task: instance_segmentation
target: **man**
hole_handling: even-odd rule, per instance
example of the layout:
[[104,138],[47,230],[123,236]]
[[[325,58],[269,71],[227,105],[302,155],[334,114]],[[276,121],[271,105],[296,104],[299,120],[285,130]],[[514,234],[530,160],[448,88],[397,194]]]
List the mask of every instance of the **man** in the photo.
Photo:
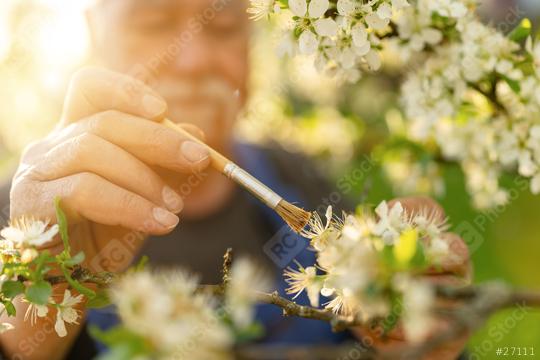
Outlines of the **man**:
[[[46,138],[27,146],[11,185],[10,210],[12,219],[28,213],[36,217],[54,219],[53,199],[59,195],[68,215],[73,252],[84,251],[86,255],[84,266],[96,270],[120,271],[141,254],[147,254],[155,266],[179,265],[200,273],[204,283],[217,282],[222,253],[228,247],[256,258],[279,276],[283,263],[276,266],[262,248],[283,225],[273,213],[240,190],[226,178],[209,168],[208,150],[158,123],[166,117],[181,123],[189,131],[225,155],[235,160],[290,201],[299,201],[307,208],[316,208],[329,191],[308,166],[301,166],[301,160],[277,150],[264,150],[238,144],[231,134],[237,112],[246,100],[249,28],[245,2],[240,0],[117,0],[98,2],[88,13],[95,59],[103,68],[84,68],[73,77],[58,126]],[[51,327],[55,320],[49,317],[39,319],[34,327],[22,320],[27,305],[19,302],[14,323],[16,330],[2,334],[0,340],[3,351],[9,358],[26,359],[88,358],[101,347],[86,336],[86,322],[103,327],[114,325],[114,315],[109,312],[87,312],[80,307],[84,321],[68,327],[68,336],[60,339]],[[310,320],[284,318],[276,308],[260,312],[267,331],[265,342],[282,343],[329,343],[342,341],[348,334],[331,334],[328,324]],[[468,257],[462,241],[449,233],[448,240],[463,261],[445,267],[446,274],[468,277]],[[403,202],[411,212],[428,206],[442,215],[442,211],[429,199],[410,199]],[[58,240],[47,247],[58,252],[62,243]],[[461,344],[452,347],[451,358],[460,351]],[[63,290],[59,285],[53,293],[61,294]],[[305,250],[297,257],[310,256]],[[345,204],[334,204],[343,209]]]

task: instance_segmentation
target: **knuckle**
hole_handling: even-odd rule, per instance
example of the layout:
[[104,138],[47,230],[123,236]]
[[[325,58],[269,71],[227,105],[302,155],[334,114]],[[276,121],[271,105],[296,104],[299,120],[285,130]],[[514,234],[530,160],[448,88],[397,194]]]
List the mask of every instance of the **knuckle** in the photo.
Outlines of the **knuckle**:
[[[75,162],[85,162],[86,156],[89,152],[93,141],[91,134],[84,133],[77,136],[66,141],[61,151],[63,152],[64,163],[71,164]],[[55,162],[55,158],[58,156],[54,153],[49,153],[48,159],[49,159],[51,163]]]
[[89,172],[82,172],[72,176],[67,186],[66,192],[70,198],[74,199],[78,204],[84,204],[88,202],[92,198],[96,196],[97,191],[99,191],[99,186],[97,186],[97,176]]
[[149,149],[155,152],[170,148],[178,148],[180,144],[180,140],[178,136],[177,136],[168,129],[160,126],[156,126],[147,134],[146,141],[145,145],[149,147]]
[[204,141],[206,140],[206,136],[203,130],[197,126],[192,124],[182,123],[178,125],[181,127],[192,135],[199,139],[199,140]]
[[87,127],[87,131],[94,134],[98,134],[103,133],[110,124],[113,121],[121,116],[121,114],[119,111],[110,109],[99,113],[93,116],[88,119]]
[[23,150],[21,156],[21,160],[26,163],[37,155],[41,153],[44,145],[43,141],[36,141],[29,143]]
[[123,209],[130,209],[130,211],[136,212],[141,209],[141,203],[138,198],[134,195],[126,192],[120,196],[119,203],[120,207]]
[[96,141],[97,137],[94,134],[86,132],[78,135],[71,140],[72,145],[75,149],[74,150],[79,153],[89,150]]
[[119,88],[119,93],[126,97],[126,100],[130,100],[133,101],[141,97],[144,92],[144,87],[143,83],[136,79],[132,77],[128,76],[123,76],[118,79],[117,85]]
[[23,179],[19,179],[16,181],[14,181],[10,190],[10,201],[9,203],[11,215],[15,217],[27,213],[32,212],[34,206],[38,201],[40,194],[39,190],[35,183]]
[[72,142],[70,156],[72,160],[83,163],[87,163],[88,161],[93,155],[95,151],[99,138],[95,135],[91,133],[83,133],[74,138]]

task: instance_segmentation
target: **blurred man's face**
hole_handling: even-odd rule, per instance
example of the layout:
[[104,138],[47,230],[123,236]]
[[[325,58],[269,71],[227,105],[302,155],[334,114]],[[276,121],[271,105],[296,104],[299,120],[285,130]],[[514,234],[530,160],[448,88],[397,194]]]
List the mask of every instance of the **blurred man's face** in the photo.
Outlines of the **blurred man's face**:
[[247,71],[248,21],[245,10],[246,4],[244,0],[103,0],[90,14],[92,32],[94,36],[95,54],[104,65],[144,81],[159,91],[169,103],[169,116],[173,121],[193,123],[206,131],[208,143],[218,148],[225,147],[230,139],[232,124],[245,97]]

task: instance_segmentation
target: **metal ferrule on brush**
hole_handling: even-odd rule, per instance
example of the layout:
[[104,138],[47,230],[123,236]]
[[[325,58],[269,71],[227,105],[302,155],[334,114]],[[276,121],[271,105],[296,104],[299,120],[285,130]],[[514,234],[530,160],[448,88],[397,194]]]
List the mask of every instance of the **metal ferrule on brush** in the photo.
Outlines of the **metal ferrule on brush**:
[[224,172],[226,176],[241,185],[266,204],[274,210],[282,199],[282,198],[269,188],[247,172],[235,164],[233,163],[229,163],[224,167]]

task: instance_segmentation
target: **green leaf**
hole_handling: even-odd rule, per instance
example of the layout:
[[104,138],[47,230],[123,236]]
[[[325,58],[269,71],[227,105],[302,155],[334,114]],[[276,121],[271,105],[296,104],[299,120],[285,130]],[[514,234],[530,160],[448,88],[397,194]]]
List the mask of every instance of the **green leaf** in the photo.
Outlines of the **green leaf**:
[[393,329],[396,326],[400,319],[402,312],[403,299],[399,294],[393,293],[391,296],[391,311],[389,315],[383,320],[383,328],[385,333],[387,333]]
[[250,324],[246,327],[241,329],[236,329],[235,338],[238,343],[242,343],[254,340],[254,339],[261,338],[264,334],[264,328],[259,322],[255,322]]
[[417,247],[416,252],[410,262],[411,266],[415,269],[421,269],[425,268],[428,264],[427,258],[426,258],[424,250],[424,245],[422,245]]
[[109,295],[107,291],[108,290],[101,290],[97,292],[95,297],[89,299],[86,305],[87,308],[102,308],[108,306],[111,302]]
[[54,257],[50,256],[49,250],[45,250],[39,254],[37,258],[32,261],[35,265],[35,269],[33,273],[32,280],[34,281],[38,281],[42,280],[43,276],[49,269],[49,267],[45,265],[48,262],[56,262]]
[[117,360],[122,359],[129,360],[142,355],[152,356],[152,346],[141,337],[122,326],[118,326],[108,330],[104,331],[95,326],[90,326],[89,331],[90,335],[110,348],[109,353],[104,354],[97,359],[102,360]]
[[134,358],[135,354],[132,348],[129,344],[121,344],[117,345],[114,345],[106,352],[98,356],[96,360],[130,360]]
[[21,282],[17,281],[6,281],[2,284],[2,288],[1,290],[3,295],[8,298],[13,298],[18,295],[24,292],[25,288],[23,284]]
[[46,305],[48,302],[52,292],[52,287],[49,282],[44,281],[40,281],[33,284],[26,289],[25,295],[28,301],[40,305]]
[[511,79],[504,75],[502,76],[505,81],[516,94],[519,94],[521,89],[521,87],[519,81]]
[[391,269],[392,269],[396,266],[395,259],[393,252],[393,246],[385,245],[381,253],[382,259],[383,262]]
[[55,205],[57,220],[59,226],[59,230],[64,246],[64,251],[69,255],[70,250],[68,230],[68,226],[66,216],[61,207],[61,201],[60,197],[55,197]]
[[144,270],[147,264],[148,264],[149,258],[149,257],[145,255],[143,256],[142,256],[138,263],[137,263],[135,267],[135,271],[138,272]]
[[3,301],[2,303],[4,306],[9,316],[15,316],[16,314],[16,309],[12,302],[10,301]]
[[531,33],[531,21],[527,18],[525,18],[509,33],[508,38],[511,40],[515,42],[520,42],[527,38]]
[[85,259],[85,255],[84,252],[79,252],[79,253],[72,257],[65,260],[64,263],[66,266],[70,267],[81,263]]

